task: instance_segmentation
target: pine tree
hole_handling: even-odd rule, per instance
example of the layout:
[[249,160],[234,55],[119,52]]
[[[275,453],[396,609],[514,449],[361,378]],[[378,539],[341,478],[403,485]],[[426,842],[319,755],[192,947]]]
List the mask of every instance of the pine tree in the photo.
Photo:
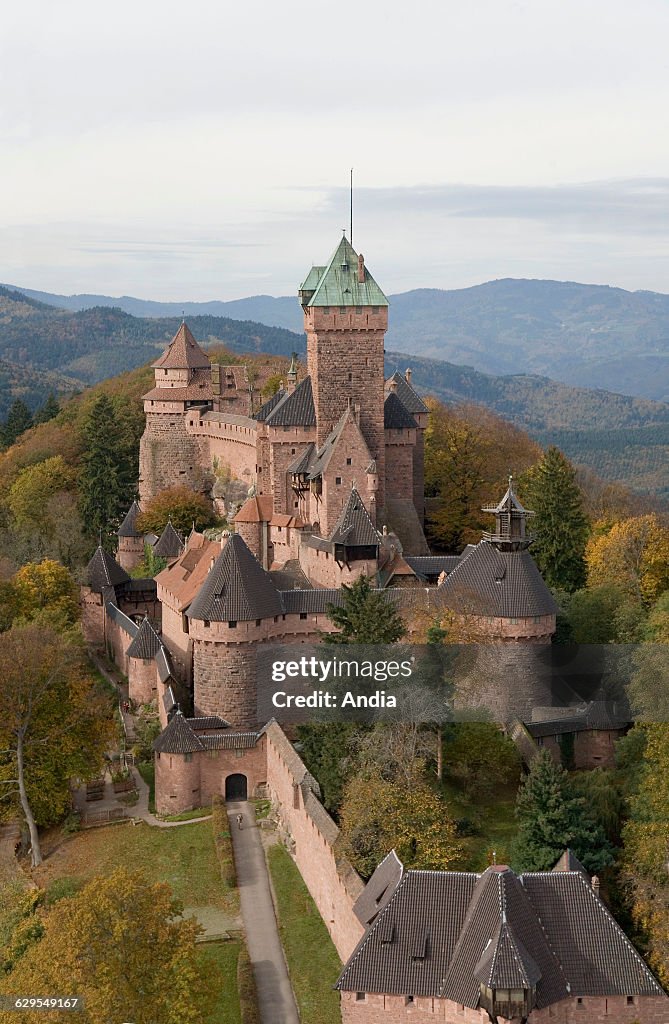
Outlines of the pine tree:
[[522,495],[524,504],[536,513],[531,527],[535,536],[532,554],[547,584],[557,589],[572,593],[585,585],[586,571],[584,555],[590,525],[584,510],[582,495],[577,483],[573,466],[557,447],[550,446],[539,463],[522,477]]
[[42,406],[35,412],[34,421],[35,424],[44,423],[54,418],[59,413],[60,409],[58,401],[55,396],[54,392],[50,392]]
[[519,869],[527,871],[550,870],[567,848],[571,849],[588,870],[598,872],[613,861],[611,847],[600,825],[591,818],[586,809],[586,799],[573,793],[566,771],[554,762],[548,750],[542,749],[533,761],[530,771],[518,794],[515,811],[519,823],[515,846],[515,859]]
[[86,532],[90,539],[96,540],[101,530],[104,545],[112,548],[112,539],[120,521],[134,497],[136,470],[131,441],[123,423],[119,421],[114,405],[108,396],[103,394],[93,403],[83,428],[84,452],[82,458],[82,470],[79,488],[79,506]]
[[343,604],[340,608],[329,604],[327,611],[328,617],[341,631],[337,633],[326,634],[323,638],[324,643],[339,644],[389,644],[397,642],[404,636],[406,629],[404,622],[385,593],[372,590],[369,577],[361,576],[351,585],[342,585]]
[[30,411],[25,403],[21,399],[16,399],[12,404],[9,409],[6,421],[2,430],[2,442],[5,447],[9,447],[27,430],[33,425],[33,420]]

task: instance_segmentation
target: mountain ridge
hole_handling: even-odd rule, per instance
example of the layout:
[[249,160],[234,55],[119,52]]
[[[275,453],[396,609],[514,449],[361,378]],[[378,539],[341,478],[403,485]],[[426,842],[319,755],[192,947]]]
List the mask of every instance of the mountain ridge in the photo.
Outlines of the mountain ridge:
[[[669,295],[648,290],[630,291],[614,286],[524,278],[502,278],[461,289],[423,288],[390,295],[391,311],[387,348],[474,367],[478,371],[506,375],[522,372],[545,376],[563,383],[596,388],[669,402]],[[81,311],[92,301],[150,319],[166,316],[217,316],[302,333],[302,314],[296,298],[261,295],[226,301],[164,303],[130,297],[86,296],[61,296],[13,286],[13,290],[62,309],[64,304]]]

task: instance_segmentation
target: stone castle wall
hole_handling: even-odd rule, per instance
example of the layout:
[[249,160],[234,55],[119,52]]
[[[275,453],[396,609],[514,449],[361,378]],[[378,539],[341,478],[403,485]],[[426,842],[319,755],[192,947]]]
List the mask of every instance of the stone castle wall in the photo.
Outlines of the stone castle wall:
[[250,798],[263,791],[267,777],[266,739],[263,735],[255,748],[221,749],[192,754],[190,760],[183,754],[163,754],[155,756],[156,776],[156,809],[159,814],[176,814],[211,803],[214,796],[225,797],[225,782],[229,775],[241,773],[247,777],[248,794]]
[[[596,767],[615,768],[615,743],[623,735],[623,731],[609,731],[585,730],[573,734],[573,765],[575,769],[591,769]],[[556,763],[560,764],[562,759],[559,740],[554,736],[544,736],[538,744],[548,749]]]
[[363,927],[353,913],[353,905],[365,885],[350,864],[336,851],[339,830],[305,780],[306,768],[280,727],[272,722],[266,729],[267,747],[267,782],[269,793],[293,858],[343,961],[349,957],[363,933]]
[[353,562],[348,566],[337,563],[332,553],[302,544],[299,550],[300,567],[315,587],[326,589],[334,589],[343,584],[351,585],[361,575],[366,575],[374,578],[376,571],[376,564],[374,560],[359,561]]
[[390,498],[400,498],[414,500],[414,449],[416,438],[416,430],[401,431],[397,430],[386,430],[386,495]]
[[187,486],[202,493],[206,485],[206,475],[203,468],[208,465],[208,454],[202,440],[190,435],[186,428],[185,420],[188,415],[178,411],[159,414],[149,410],[146,414],[146,427],[140,442],[139,469],[139,490],[140,504],[145,505],[157,492],[177,486]]
[[128,692],[130,699],[139,704],[147,704],[158,699],[158,677],[156,661],[152,659],[142,659],[131,657],[127,659],[128,671]]
[[[416,1024],[441,1021],[445,1024],[489,1024],[490,1019],[486,1011],[468,1007],[443,999],[416,996],[411,1003],[407,1004],[405,995],[391,995],[343,992],[341,996],[342,1024]],[[582,997],[580,1001],[575,997],[532,1012],[527,1019],[528,1024],[609,1024],[669,1024],[669,1001],[664,997],[635,997],[635,1003],[628,1005],[626,996]]]

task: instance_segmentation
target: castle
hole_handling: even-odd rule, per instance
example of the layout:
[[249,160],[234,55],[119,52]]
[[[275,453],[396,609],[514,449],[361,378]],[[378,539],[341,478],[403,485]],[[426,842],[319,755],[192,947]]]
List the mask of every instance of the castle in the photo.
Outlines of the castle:
[[[194,531],[184,540],[168,522],[160,538],[144,538],[136,526],[141,504],[134,503],[121,525],[116,560],[100,546],[88,566],[88,584],[82,588],[82,627],[89,642],[104,648],[126,676],[133,701],[157,704],[162,730],[155,744],[157,812],[176,813],[208,803],[216,794],[231,800],[268,796],[281,831],[345,965],[339,981],[343,1019],[351,1024],[421,1020],[482,1021],[492,1019],[626,1022],[667,1020],[664,993],[604,906],[580,866],[569,861],[552,872],[520,877],[502,866],[482,873],[405,871],[391,854],[366,886],[337,849],[338,828],[320,803],[318,786],[276,721],[258,721],[256,658],[268,643],[304,644],[335,628],[327,611],[342,602],[342,586],[365,574],[387,601],[394,602],[414,636],[422,624],[449,616],[476,637],[496,641],[509,656],[508,704],[499,714],[528,720],[537,701],[536,685],[523,693],[523,653],[551,642],[558,610],[530,554],[529,516],[510,485],[499,503],[487,508],[495,527],[457,556],[430,556],[423,533],[423,440],[428,410],[412,386],[410,372],[384,379],[383,341],[388,317],[388,301],[345,237],[327,266],[313,267],[299,289],[307,336],[307,374],[300,379],[294,358],[284,386],[256,411],[255,384],[245,367],[213,365],[184,322],[155,367],[155,387],[144,396],[146,427],[140,448],[140,503],[176,483],[212,493],[235,527],[217,540]],[[556,724],[549,711],[533,733],[541,744],[569,728],[580,734],[583,765],[588,761],[587,737],[593,734],[606,754],[612,723],[584,707]],[[127,572],[141,561],[147,540],[169,564],[155,579],[131,579]],[[233,483],[217,495],[216,480]]]

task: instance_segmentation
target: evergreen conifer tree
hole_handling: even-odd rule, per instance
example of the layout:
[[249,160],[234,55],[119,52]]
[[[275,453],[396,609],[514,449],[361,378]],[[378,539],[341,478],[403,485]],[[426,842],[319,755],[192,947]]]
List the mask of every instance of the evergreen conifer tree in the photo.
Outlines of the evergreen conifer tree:
[[33,420],[30,411],[25,403],[20,399],[16,399],[9,408],[8,415],[2,430],[2,442],[5,447],[9,447],[27,430],[33,425]]
[[532,547],[532,554],[547,584],[557,589],[572,593],[585,585],[586,571],[584,555],[590,525],[584,510],[581,492],[576,481],[574,468],[558,448],[550,446],[541,461],[522,477],[522,502],[536,514],[531,527],[536,537]]
[[44,423],[52,419],[59,413],[60,409],[58,401],[55,396],[54,392],[50,392],[42,406],[35,412],[34,421],[35,424]]
[[92,540],[96,540],[101,530],[104,545],[111,548],[114,534],[122,517],[133,500],[136,474],[131,441],[117,416],[113,402],[103,393],[93,404],[83,427],[84,452],[82,458],[82,470],[79,487],[79,508],[87,535]]
[[519,791],[516,803],[516,815],[519,823],[515,846],[515,858],[519,869],[527,871],[551,870],[566,848],[570,848],[589,871],[598,872],[613,861],[611,847],[601,826],[588,815],[585,798],[577,795],[572,791],[567,773],[554,762],[548,750],[542,749],[533,761],[530,771]]
[[403,620],[385,594],[373,590],[368,577],[362,575],[351,585],[342,585],[343,605],[339,607],[329,604],[327,611],[328,616],[341,632],[326,634],[323,638],[323,642],[333,644],[388,644],[397,642],[404,636],[406,629]]

